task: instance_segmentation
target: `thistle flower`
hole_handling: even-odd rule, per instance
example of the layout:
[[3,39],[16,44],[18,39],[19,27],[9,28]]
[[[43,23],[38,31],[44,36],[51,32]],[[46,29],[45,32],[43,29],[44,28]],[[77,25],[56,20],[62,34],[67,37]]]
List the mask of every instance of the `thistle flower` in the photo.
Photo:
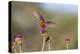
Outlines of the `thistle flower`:
[[18,46],[21,53],[22,51],[22,46],[21,48],[22,44],[23,40],[22,42],[23,38],[24,37],[20,34],[16,34],[15,39],[12,46],[12,50],[13,48],[16,53],[16,49]]
[[65,43],[68,44],[70,43],[70,37],[69,36],[65,36]]
[[15,41],[17,45],[21,45],[22,43],[23,36],[21,34],[17,34],[15,38]]

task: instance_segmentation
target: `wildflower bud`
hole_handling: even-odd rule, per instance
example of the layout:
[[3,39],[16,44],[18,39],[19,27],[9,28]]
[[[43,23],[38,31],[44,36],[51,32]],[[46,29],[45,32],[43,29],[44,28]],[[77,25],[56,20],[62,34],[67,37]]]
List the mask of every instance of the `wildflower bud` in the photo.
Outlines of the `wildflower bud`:
[[68,37],[65,38],[65,43],[68,44],[70,43],[70,38]]
[[21,34],[17,34],[15,38],[15,41],[18,45],[22,44],[22,40],[23,38]]

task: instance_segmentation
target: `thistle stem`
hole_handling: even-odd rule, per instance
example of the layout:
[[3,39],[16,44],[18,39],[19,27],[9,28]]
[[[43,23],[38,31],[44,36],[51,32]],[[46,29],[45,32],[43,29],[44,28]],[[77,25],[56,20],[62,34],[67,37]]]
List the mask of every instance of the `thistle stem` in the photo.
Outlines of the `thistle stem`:
[[45,37],[44,35],[43,40],[42,51],[44,50],[45,42]]
[[17,49],[12,49],[14,50],[14,53],[18,52],[15,50]]
[[66,48],[68,51],[69,47],[69,44],[66,44]]
[[22,46],[21,45],[19,46],[20,52],[21,54],[22,52]]
[[51,48],[50,47],[50,43],[49,41],[48,46],[49,52]]

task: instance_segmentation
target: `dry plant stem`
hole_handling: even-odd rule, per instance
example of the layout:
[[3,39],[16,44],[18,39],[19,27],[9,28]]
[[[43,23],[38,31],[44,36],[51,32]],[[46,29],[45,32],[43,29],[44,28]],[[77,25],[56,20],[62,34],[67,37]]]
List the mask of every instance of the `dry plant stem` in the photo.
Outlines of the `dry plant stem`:
[[15,54],[17,52],[15,48],[14,51]]
[[21,54],[22,52],[22,46],[21,45],[19,46],[20,52]]
[[15,46],[13,49],[12,47],[13,52],[16,53],[17,51]]
[[50,52],[51,47],[50,49],[50,41],[48,44],[48,49]]
[[45,37],[44,35],[43,40],[42,51],[43,52],[45,44]]
[[66,44],[66,48],[68,51],[69,47],[69,44]]

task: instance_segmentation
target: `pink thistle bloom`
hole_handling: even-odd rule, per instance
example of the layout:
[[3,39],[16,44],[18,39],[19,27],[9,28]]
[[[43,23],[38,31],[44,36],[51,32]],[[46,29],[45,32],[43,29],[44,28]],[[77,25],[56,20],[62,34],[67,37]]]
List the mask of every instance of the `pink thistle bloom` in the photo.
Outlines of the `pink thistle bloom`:
[[40,28],[40,30],[43,34],[44,33],[46,32],[46,28]]
[[68,44],[70,43],[70,38],[68,34],[65,38],[65,43]]
[[21,34],[17,34],[15,38],[15,42],[18,44],[21,44],[22,42],[23,36]]

